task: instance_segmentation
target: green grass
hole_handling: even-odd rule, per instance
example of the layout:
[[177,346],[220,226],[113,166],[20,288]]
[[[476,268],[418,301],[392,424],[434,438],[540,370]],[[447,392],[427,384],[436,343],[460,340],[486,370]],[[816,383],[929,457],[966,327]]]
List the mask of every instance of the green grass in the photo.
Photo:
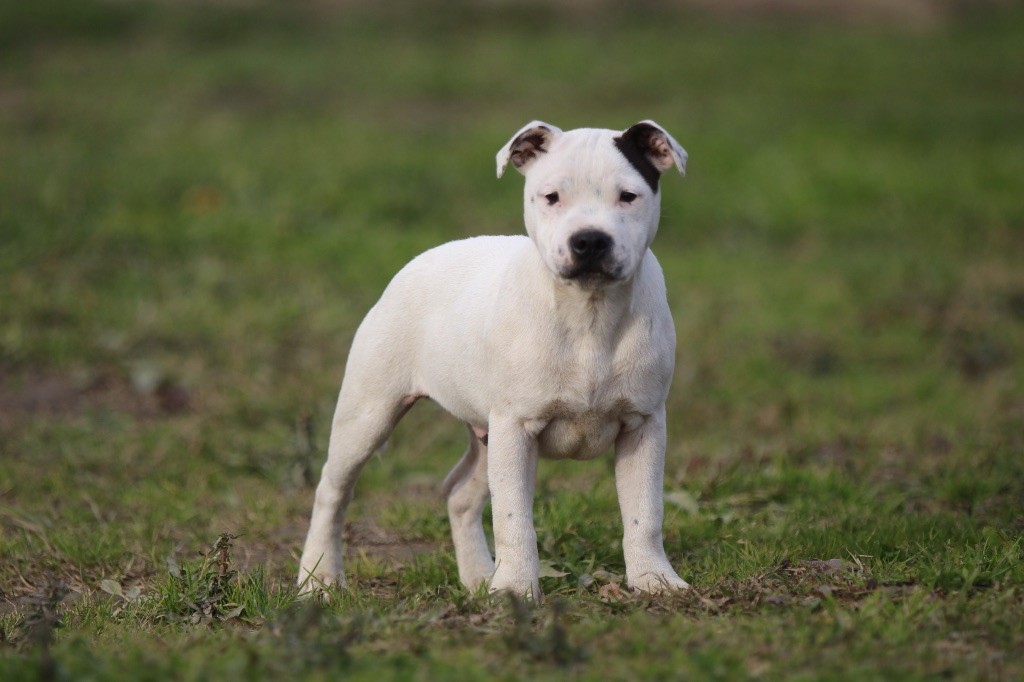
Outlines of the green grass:
[[[0,20],[0,677],[90,679],[310,678],[385,679],[1017,679],[1024,675],[1024,205],[1023,15],[1016,11],[967,13],[928,27],[710,18],[652,2],[641,11],[478,4],[363,6],[84,2],[5,4]],[[401,264],[433,244],[470,235],[520,232],[520,181],[493,178],[493,154],[516,128],[535,117],[560,125],[623,127],[645,117],[664,124],[691,153],[687,179],[666,178],[656,252],[665,270],[680,341],[669,412],[665,547],[693,591],[673,598],[634,597],[617,590],[624,570],[610,461],[542,464],[535,507],[546,601],[535,607],[472,595],[458,584],[439,482],[464,449],[464,429],[431,404],[416,407],[363,474],[351,512],[350,588],[324,605],[299,603],[291,586],[348,343],[363,314]],[[234,534],[226,564],[212,547],[223,534]]]

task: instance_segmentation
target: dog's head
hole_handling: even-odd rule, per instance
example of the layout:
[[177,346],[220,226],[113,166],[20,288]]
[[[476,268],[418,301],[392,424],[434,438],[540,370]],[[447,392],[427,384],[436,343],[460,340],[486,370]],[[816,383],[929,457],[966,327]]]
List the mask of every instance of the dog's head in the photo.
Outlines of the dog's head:
[[599,129],[581,129],[564,132],[547,123],[535,121],[521,128],[497,154],[497,175],[501,177],[509,162],[525,176],[524,215],[526,228],[547,267],[559,278],[591,289],[633,277],[657,231],[660,213],[659,176],[673,166],[685,175],[687,152],[662,128],[652,121],[642,121],[623,131]]

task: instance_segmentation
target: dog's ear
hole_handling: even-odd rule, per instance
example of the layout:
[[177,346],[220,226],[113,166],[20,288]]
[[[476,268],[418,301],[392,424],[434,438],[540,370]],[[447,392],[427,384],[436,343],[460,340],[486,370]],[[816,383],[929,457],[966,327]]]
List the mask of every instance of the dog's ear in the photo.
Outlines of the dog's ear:
[[525,174],[526,167],[540,154],[547,152],[553,139],[562,134],[561,129],[541,121],[533,121],[520,129],[498,153],[496,157],[497,167],[497,177],[502,177],[507,166],[510,161],[519,172]]
[[659,176],[675,164],[681,175],[685,175],[688,154],[669,133],[653,121],[646,120],[635,124],[624,131],[615,141],[616,146],[633,166],[637,169],[652,188],[656,191]]

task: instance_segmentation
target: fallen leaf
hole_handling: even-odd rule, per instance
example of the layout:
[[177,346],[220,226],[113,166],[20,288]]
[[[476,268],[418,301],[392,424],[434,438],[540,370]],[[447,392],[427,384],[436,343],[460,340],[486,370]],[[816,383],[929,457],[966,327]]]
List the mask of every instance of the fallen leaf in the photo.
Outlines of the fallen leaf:
[[560,578],[568,575],[568,573],[555,569],[550,562],[542,562],[540,566],[539,577]]
[[592,576],[597,580],[607,583],[618,583],[622,582],[622,576],[618,574],[601,569],[593,571]]
[[623,593],[618,584],[614,583],[608,583],[598,588],[598,596],[602,601],[609,602],[620,602],[626,600],[627,596]]
[[122,588],[118,582],[109,579],[105,579],[100,582],[100,589],[113,596],[125,598]]
[[238,617],[242,612],[245,606],[241,605],[238,605],[218,616],[221,621],[226,621]]

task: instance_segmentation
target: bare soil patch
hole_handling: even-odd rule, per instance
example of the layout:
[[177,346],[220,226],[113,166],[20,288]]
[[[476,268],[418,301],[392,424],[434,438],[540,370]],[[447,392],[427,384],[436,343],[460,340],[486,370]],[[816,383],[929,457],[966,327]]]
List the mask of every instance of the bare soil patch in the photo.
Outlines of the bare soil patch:
[[827,19],[847,22],[884,23],[917,26],[929,26],[937,24],[951,17],[960,3],[948,0],[700,0],[681,0],[681,4],[693,6],[712,13],[723,15]]
[[7,370],[0,368],[0,428],[8,428],[27,418],[75,416],[97,411],[110,411],[142,418],[154,418],[181,413],[190,409],[192,397],[188,390],[173,380],[161,379],[150,385],[141,385],[119,370],[104,370],[93,373],[67,374],[45,369]]
[[[344,552],[347,563],[363,559],[379,562],[392,568],[398,569],[406,565],[419,555],[434,553],[443,547],[442,543],[416,538],[405,537],[382,527],[371,521],[360,520],[346,522],[344,534]],[[256,538],[241,536],[234,545],[232,553],[236,565],[243,571],[258,566],[269,566],[271,573],[283,572],[289,574],[298,567],[298,555],[308,529],[308,517],[304,516],[269,532],[264,537]]]

